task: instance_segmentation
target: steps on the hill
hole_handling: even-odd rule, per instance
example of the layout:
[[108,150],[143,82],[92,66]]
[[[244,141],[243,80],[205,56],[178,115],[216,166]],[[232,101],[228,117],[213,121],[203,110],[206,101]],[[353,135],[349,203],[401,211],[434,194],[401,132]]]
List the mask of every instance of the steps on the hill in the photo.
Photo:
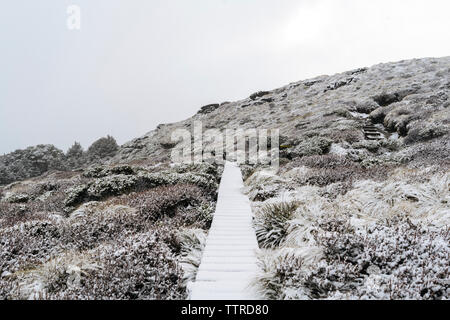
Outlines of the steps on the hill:
[[380,140],[385,138],[385,137],[380,131],[377,127],[372,124],[369,123],[364,125],[363,130],[365,138],[365,139],[370,140]]

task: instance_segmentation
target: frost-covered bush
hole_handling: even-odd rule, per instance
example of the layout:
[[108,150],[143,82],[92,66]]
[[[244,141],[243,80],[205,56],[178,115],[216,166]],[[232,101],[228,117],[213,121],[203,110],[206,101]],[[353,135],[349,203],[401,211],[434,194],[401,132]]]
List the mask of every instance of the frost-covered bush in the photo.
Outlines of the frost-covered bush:
[[175,255],[166,244],[167,236],[172,231],[166,227],[159,227],[150,231],[127,237],[120,237],[114,242],[101,245],[94,249],[82,253],[75,251],[63,252],[52,259],[25,272],[18,272],[3,277],[0,281],[0,292],[3,298],[16,299],[146,299],[182,299],[187,295],[183,281],[183,273]]
[[61,244],[74,247],[80,250],[92,249],[101,243],[113,240],[123,234],[131,234],[137,232],[141,232],[149,228],[149,223],[134,210],[130,207],[118,205],[114,206],[110,206],[103,208],[102,204],[91,208],[87,208],[79,214],[71,216],[65,222],[61,229],[62,235]]
[[363,140],[359,142],[353,144],[353,147],[356,149],[365,149],[373,153],[375,153],[379,150],[381,146],[381,142],[379,141],[365,140]]
[[395,167],[394,165],[381,163],[375,166],[369,166],[362,162],[360,163],[352,161],[346,157],[335,155],[323,155],[319,156],[305,157],[293,162],[281,170],[286,171],[293,167],[300,166],[305,166],[311,169],[300,176],[294,176],[293,180],[301,185],[309,184],[314,186],[325,187],[337,183],[341,183],[341,189],[340,193],[342,194],[350,190],[355,181],[366,179],[371,179],[377,181],[386,179],[389,174]]
[[131,165],[116,165],[118,166],[109,167],[99,166],[95,166],[85,169],[82,175],[83,177],[90,178],[102,178],[111,175],[132,175],[136,174],[139,170],[144,170],[143,168],[130,166]]
[[284,241],[287,235],[289,226],[289,221],[293,218],[295,211],[298,207],[298,204],[294,202],[279,202],[281,203],[268,204],[261,208],[261,210],[256,214],[254,222],[256,236],[261,248],[272,248],[280,246]]
[[89,273],[98,268],[90,255],[72,251],[67,251],[40,265],[36,268],[23,272],[19,272],[6,277],[5,286],[1,286],[0,290],[10,289],[4,293],[0,292],[1,296],[10,299],[43,299],[62,298],[61,293],[66,292],[81,285],[84,277]]
[[[211,215],[214,205],[205,192],[196,185],[178,185],[157,187],[143,192],[126,194],[103,202],[90,202],[83,205],[67,217],[48,213],[25,213],[23,217],[13,217],[14,222],[6,224],[8,213],[2,210],[0,217],[0,298],[16,299],[21,298],[69,299],[178,299],[185,298],[187,281],[196,271],[196,265],[192,259],[201,255],[199,246],[188,243],[187,238],[176,240],[177,229],[186,228],[208,228],[211,221]],[[2,207],[24,205],[1,202]],[[186,269],[186,276],[181,267],[181,263],[190,264]],[[73,252],[75,256],[65,257],[66,252]],[[197,241],[201,239],[199,230]],[[192,252],[187,254],[189,246]]]
[[22,150],[18,150],[0,157],[0,185],[5,184],[38,176],[50,170],[65,170],[65,156],[63,152],[52,145],[37,145],[39,146],[32,147]]
[[330,149],[331,145],[333,141],[329,139],[324,137],[315,136],[302,141],[292,150],[290,150],[290,155],[292,158],[308,156],[315,155],[320,155],[328,153]]
[[129,193],[135,191],[142,191],[162,186],[167,186],[181,184],[191,184],[199,187],[212,197],[216,197],[218,185],[214,176],[206,173],[188,172],[182,173],[178,173],[170,171],[152,172],[139,171],[137,174],[120,174],[108,175],[94,180],[86,184],[79,185],[72,188],[67,191],[67,197],[65,202],[67,207],[74,207],[84,202],[95,200],[102,200],[109,197]]
[[281,189],[285,188],[285,180],[281,178],[272,172],[265,170],[260,170],[255,172],[245,181],[246,187],[245,192],[252,201],[264,201],[277,195]]
[[432,166],[436,166],[441,167],[445,172],[450,166],[450,140],[446,136],[427,142],[417,143],[403,150],[398,153],[399,160],[404,163],[409,163],[416,167]]
[[[294,213],[282,225],[288,228],[272,227],[270,222],[259,221],[263,227],[267,227],[266,233],[285,230],[284,240],[279,247],[272,247],[260,257],[263,268],[256,285],[268,298],[289,299],[447,299],[450,292],[448,286],[448,256],[450,252],[448,227],[450,223],[450,175],[431,168],[416,170],[400,168],[390,171],[390,175],[378,181],[368,180],[357,180],[349,191],[332,197],[325,196],[330,186],[324,187],[303,186],[285,195],[299,204]],[[347,162],[338,158],[331,159],[313,158],[304,162],[313,168],[302,171],[302,177],[315,167],[325,168],[329,162],[331,167],[339,168]],[[267,203],[276,203],[277,199],[271,199]]]
[[180,221],[181,224],[198,228],[205,230],[209,229],[211,225],[213,220],[213,216],[215,209],[215,202],[209,200],[205,198],[202,200],[198,200],[195,206],[188,205],[190,206],[179,208],[180,212],[175,218]]
[[0,275],[13,273],[24,269],[33,267],[46,261],[54,254],[58,253],[57,247],[61,240],[62,234],[59,223],[57,219],[52,219],[48,218],[17,224],[11,227],[7,227],[0,229]]
[[66,197],[64,201],[65,206],[70,207],[75,206],[82,203],[85,199],[87,196],[87,191],[89,187],[88,185],[82,184],[83,185],[78,185],[71,188],[66,191],[67,196]]
[[119,174],[97,179],[90,183],[86,191],[90,200],[100,200],[105,198],[111,196],[119,195],[133,190],[138,180],[137,177],[127,175]]
[[322,169],[327,168],[335,168],[349,165],[349,164],[353,162],[346,157],[332,154],[325,155],[321,155],[309,156],[298,159],[296,159],[288,164],[284,169],[286,170],[301,166],[304,166],[312,168],[318,168]]
[[341,142],[347,142],[351,144],[358,142],[364,139],[364,135],[362,131],[363,130],[347,129],[346,130],[342,130],[336,131],[331,134],[331,138],[334,142],[338,143]]
[[405,144],[411,144],[425,141],[433,139],[439,137],[443,136],[449,133],[450,126],[446,125],[442,123],[435,123],[437,122],[423,124],[423,122],[419,121],[411,124],[408,128],[409,130],[405,139]]
[[83,299],[156,299],[160,300],[175,299],[182,299],[186,297],[186,290],[183,281],[183,273],[175,255],[165,242],[170,229],[161,228],[122,239],[111,244],[98,247],[93,253],[100,267],[94,271],[89,273],[84,277],[81,285],[56,296],[56,298]]
[[352,227],[348,221],[331,218],[324,218],[316,225],[317,243],[322,249],[323,258],[315,263],[307,263],[302,255],[268,254],[265,259],[261,259],[262,269],[257,285],[267,298],[276,299],[447,299],[450,292],[448,285],[448,255],[450,254],[448,230],[437,231],[421,225],[416,225],[407,220],[392,220],[386,223],[379,223],[368,228],[359,230]]
[[189,206],[197,208],[204,200],[204,194],[201,189],[193,185],[177,185],[171,186],[161,187],[144,192],[131,194],[115,200],[113,202],[118,202],[137,209],[141,218],[149,219],[156,222],[162,215],[173,217],[180,207],[187,207]]
[[259,262],[260,272],[254,284],[257,289],[265,298],[273,300],[279,300],[285,298],[285,290],[293,285],[297,285],[299,281],[298,280],[299,270],[303,269],[304,263],[303,259],[290,252],[282,252],[281,254],[273,255],[266,253],[266,256],[260,257]]
[[187,287],[188,285],[194,281],[197,273],[197,271],[200,265],[204,246],[205,246],[206,242],[207,235],[205,231],[201,229],[183,229],[175,235],[175,240],[179,250],[177,254],[179,261],[184,273],[184,280]]
[[370,227],[366,230],[352,230],[352,228],[325,228],[323,235],[319,235],[319,241],[323,246],[327,264],[324,271],[320,267],[312,274],[317,286],[327,284],[327,296],[373,299],[440,299],[448,296],[450,292],[447,281],[449,272],[448,259],[450,252],[448,230],[436,231],[421,225],[416,225],[406,219],[393,219]]

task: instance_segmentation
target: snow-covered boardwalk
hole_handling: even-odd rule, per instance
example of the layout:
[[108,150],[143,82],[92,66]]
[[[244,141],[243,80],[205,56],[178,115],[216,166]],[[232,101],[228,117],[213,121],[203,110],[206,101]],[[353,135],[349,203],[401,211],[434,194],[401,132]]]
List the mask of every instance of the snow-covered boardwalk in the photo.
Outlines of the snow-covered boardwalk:
[[238,166],[234,163],[226,162],[219,190],[216,210],[211,228],[209,232],[196,280],[192,287],[191,294],[191,299],[196,300],[251,300],[260,298],[249,285],[257,273],[256,252],[258,247],[255,232],[252,226],[252,213],[249,200],[242,192],[243,184],[241,172]]

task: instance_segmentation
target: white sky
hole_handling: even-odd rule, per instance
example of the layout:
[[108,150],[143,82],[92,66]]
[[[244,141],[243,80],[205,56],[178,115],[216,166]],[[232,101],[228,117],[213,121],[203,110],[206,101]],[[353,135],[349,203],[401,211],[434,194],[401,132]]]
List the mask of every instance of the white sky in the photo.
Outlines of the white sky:
[[[259,90],[272,89],[296,81],[322,74],[331,74],[378,63],[413,58],[450,56],[450,0],[425,0],[227,0],[10,0],[0,8],[0,154],[42,143],[51,143],[65,151],[76,139],[86,148],[99,137],[112,134],[120,144],[154,129],[158,124],[179,121],[193,115],[205,104],[242,99]],[[66,8],[70,3],[81,7],[81,31],[69,31],[66,26]]]

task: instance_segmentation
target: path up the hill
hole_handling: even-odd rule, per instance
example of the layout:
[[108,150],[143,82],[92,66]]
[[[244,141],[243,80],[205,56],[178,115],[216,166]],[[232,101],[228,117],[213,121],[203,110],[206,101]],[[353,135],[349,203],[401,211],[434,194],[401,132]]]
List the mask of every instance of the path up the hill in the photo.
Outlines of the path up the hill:
[[211,228],[208,235],[200,266],[194,283],[191,290],[191,300],[251,300],[260,298],[249,285],[258,271],[256,253],[258,247],[255,232],[252,225],[252,213],[249,200],[242,192],[243,184],[241,171],[235,163],[226,162],[219,189],[217,205]]

